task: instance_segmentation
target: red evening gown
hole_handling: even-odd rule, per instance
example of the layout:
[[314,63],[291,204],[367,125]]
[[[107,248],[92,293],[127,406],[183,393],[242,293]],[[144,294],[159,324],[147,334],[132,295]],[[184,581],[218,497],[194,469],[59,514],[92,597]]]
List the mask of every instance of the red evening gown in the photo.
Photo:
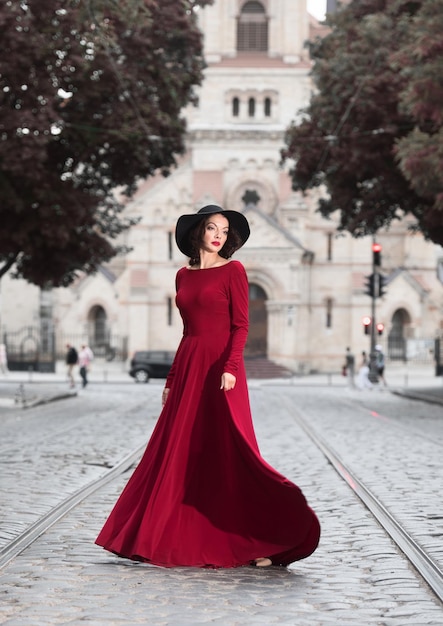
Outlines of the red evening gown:
[[[243,357],[248,325],[248,282],[242,263],[231,261],[224,265],[202,270],[180,269],[177,274],[177,303],[184,322],[184,333],[166,384],[171,390],[144,454],[95,542],[121,556],[162,566],[233,567],[247,564],[259,557],[272,557],[273,564],[285,565],[308,556],[317,548],[320,534],[319,522],[299,488],[268,465],[260,455],[252,423]],[[220,390],[221,374],[226,371],[237,376],[235,389],[228,391]]]

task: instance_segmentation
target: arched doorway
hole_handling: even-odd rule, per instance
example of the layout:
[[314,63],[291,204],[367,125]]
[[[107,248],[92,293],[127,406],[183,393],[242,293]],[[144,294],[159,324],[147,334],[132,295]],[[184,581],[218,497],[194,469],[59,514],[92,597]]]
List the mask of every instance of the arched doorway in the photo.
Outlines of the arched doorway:
[[410,314],[404,309],[397,309],[392,318],[390,331],[388,337],[388,354],[390,359],[395,360],[406,360],[407,356],[407,347],[406,343],[407,333],[407,328],[411,322]]
[[267,296],[264,290],[258,285],[251,283],[249,286],[249,331],[247,343],[245,349],[245,357],[262,357],[267,355],[267,315],[266,304]]
[[109,336],[106,312],[102,306],[96,305],[90,309],[88,316],[88,329],[89,345],[96,350],[105,346],[109,343]]

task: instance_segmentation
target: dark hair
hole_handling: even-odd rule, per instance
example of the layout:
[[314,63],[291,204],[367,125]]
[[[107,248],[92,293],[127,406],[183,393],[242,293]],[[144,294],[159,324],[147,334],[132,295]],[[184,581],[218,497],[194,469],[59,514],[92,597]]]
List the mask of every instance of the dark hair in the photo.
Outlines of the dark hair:
[[[211,213],[207,218],[200,221],[190,232],[189,236],[192,252],[189,263],[191,267],[200,264],[200,250],[206,225],[208,220],[212,215]],[[219,253],[220,256],[227,259],[231,257],[242,245],[242,240],[236,229],[229,225],[228,235],[225,243]]]

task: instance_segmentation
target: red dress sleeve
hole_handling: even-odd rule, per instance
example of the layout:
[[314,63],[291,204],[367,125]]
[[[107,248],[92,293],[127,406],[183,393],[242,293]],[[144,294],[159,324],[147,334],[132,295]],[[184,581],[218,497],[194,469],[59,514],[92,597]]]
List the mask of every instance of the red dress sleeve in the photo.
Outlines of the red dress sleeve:
[[231,323],[231,335],[230,350],[228,358],[225,363],[224,372],[232,373],[235,377],[238,371],[239,365],[243,358],[243,353],[248,334],[249,316],[248,310],[249,298],[249,293],[248,282],[246,272],[242,264],[237,261],[231,261],[232,271],[230,272],[229,289],[229,300]]
[[[184,325],[183,330],[183,335],[176,352],[174,358],[171,368],[166,379],[165,388],[171,388],[175,374],[177,358],[182,346],[184,339],[187,334],[186,325]],[[189,271],[185,268],[181,268],[177,273],[176,278],[176,291],[178,291],[182,271]]]

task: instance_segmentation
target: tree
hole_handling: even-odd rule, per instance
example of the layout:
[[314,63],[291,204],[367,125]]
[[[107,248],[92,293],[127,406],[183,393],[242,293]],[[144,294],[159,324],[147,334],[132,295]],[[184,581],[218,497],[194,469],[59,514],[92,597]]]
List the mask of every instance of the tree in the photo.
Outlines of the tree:
[[[326,185],[328,196],[320,200],[319,210],[326,218],[339,211],[340,218],[339,228],[350,232],[355,236],[363,236],[374,232],[406,214],[415,216],[416,226],[428,238],[438,243],[443,243],[442,219],[435,219],[438,183],[424,195],[417,179],[413,180],[411,162],[406,156],[407,146],[412,150],[421,148],[416,142],[414,147],[409,143],[421,127],[416,101],[412,101],[411,74],[415,77],[417,89],[424,72],[414,56],[418,23],[425,39],[426,24],[422,17],[427,5],[433,5],[434,16],[437,5],[443,9],[443,0],[408,1],[404,0],[355,0],[327,19],[332,31],[325,38],[309,43],[314,64],[312,74],[317,90],[298,124],[293,123],[286,133],[286,147],[282,152],[282,160],[295,159],[290,173],[294,190],[305,190]],[[436,121],[432,129],[427,126],[435,144],[441,146],[436,131],[442,124]],[[434,44],[432,61],[441,67],[441,50]],[[441,158],[441,148],[432,152],[435,165]],[[427,172],[428,179],[435,179],[435,170]],[[441,109],[441,99],[434,107]],[[407,68],[401,64],[408,58]],[[429,75],[429,84],[436,78]]]
[[443,39],[441,35],[443,31],[443,3],[439,0],[427,0],[410,23],[410,42],[393,58],[394,62],[407,81],[407,87],[400,95],[400,105],[415,121],[415,127],[411,133],[397,142],[397,152],[401,171],[419,196],[428,200],[431,205],[423,217],[423,221],[428,231],[432,233],[434,240],[443,244]]
[[194,87],[201,83],[204,66],[201,35],[196,22],[195,5],[211,4],[213,0],[118,0],[24,0],[20,2],[0,0],[0,26],[2,34],[2,53],[0,63],[0,221],[0,277],[13,266],[15,274],[39,285],[69,285],[80,271],[89,273],[124,249],[112,241],[134,222],[122,216],[123,204],[115,197],[131,197],[139,180],[160,171],[166,176],[175,163],[175,156],[184,152],[185,122],[180,113],[183,107],[194,100]]

